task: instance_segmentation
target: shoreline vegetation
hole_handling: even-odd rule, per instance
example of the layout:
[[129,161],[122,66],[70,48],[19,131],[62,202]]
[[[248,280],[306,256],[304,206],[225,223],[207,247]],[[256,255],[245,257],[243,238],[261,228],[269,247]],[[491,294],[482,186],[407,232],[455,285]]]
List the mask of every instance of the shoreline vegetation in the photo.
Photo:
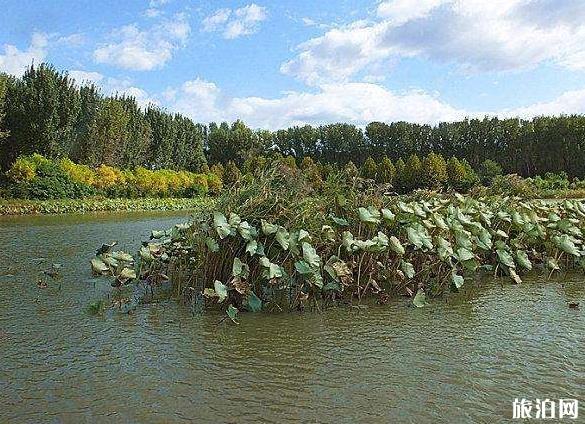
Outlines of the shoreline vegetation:
[[126,212],[165,211],[188,211],[203,208],[211,208],[213,204],[213,198],[199,197],[201,198],[137,198],[133,199],[121,198],[96,198],[74,199],[32,200],[21,199],[11,200],[0,200],[0,216],[36,215],[45,214],[70,214],[104,212]]
[[585,203],[573,200],[556,202],[499,196],[475,198],[457,193],[417,192],[409,196],[389,196],[374,182],[356,177],[345,171],[330,174],[326,180],[318,181],[297,169],[278,164],[255,178],[223,191],[218,197],[212,211],[200,211],[191,221],[166,229],[154,229],[149,240],[145,240],[133,255],[115,249],[115,243],[105,242],[90,263],[94,275],[110,276],[114,295],[100,304],[98,309],[117,308],[129,313],[142,303],[153,301],[162,288],[167,289],[167,297],[176,299],[194,310],[221,309],[236,324],[239,312],[273,312],[311,309],[320,310],[329,306],[355,304],[370,298],[382,304],[397,296],[410,296],[414,307],[424,307],[433,298],[457,291],[483,274],[507,277],[511,284],[520,284],[524,275],[535,271],[550,277],[563,270],[584,269],[585,263],[582,229],[585,223]]

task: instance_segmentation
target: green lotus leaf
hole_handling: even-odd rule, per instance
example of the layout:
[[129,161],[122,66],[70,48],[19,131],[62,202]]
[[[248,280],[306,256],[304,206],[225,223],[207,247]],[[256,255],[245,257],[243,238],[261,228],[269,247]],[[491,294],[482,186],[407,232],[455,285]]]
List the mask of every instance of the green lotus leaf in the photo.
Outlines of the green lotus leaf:
[[397,204],[398,209],[403,213],[408,214],[414,214],[414,212],[413,208],[401,201],[400,200]]
[[232,212],[233,213],[230,213],[228,220],[229,225],[232,227],[238,227],[241,222],[242,222],[241,218],[236,214]]
[[453,249],[450,242],[442,237],[437,237],[436,243],[437,245],[437,253],[440,259],[444,261],[448,259],[453,256]]
[[260,260],[260,264],[265,268],[265,272],[263,273],[264,277],[270,280],[277,278],[282,278],[283,274],[282,268],[278,265],[273,263],[266,257],[262,257]]
[[414,223],[406,229],[409,242],[415,246],[419,249],[424,247],[429,250],[433,248],[432,241],[426,229],[420,224]]
[[461,247],[456,250],[456,255],[455,255],[458,261],[463,262],[475,259],[475,256],[471,250]]
[[226,312],[228,316],[231,320],[233,323],[238,324],[237,317],[239,311],[238,310],[238,309],[231,304],[230,304],[227,309]]
[[106,254],[107,255],[103,255],[102,258],[103,262],[111,268],[115,268],[119,266],[119,262],[114,258]]
[[447,230],[449,228],[448,227],[444,220],[442,216],[436,213],[433,213],[432,218],[433,222],[435,223],[437,227],[443,230]]
[[412,302],[415,307],[419,308],[428,305],[428,303],[426,299],[426,295],[423,289],[419,289],[414,297]]
[[496,252],[499,262],[509,268],[515,268],[515,264],[513,259],[511,255],[508,251],[501,249],[497,249]]
[[214,227],[218,234],[221,240],[231,234],[231,227],[226,218],[221,212],[213,212]]
[[347,220],[343,218],[338,217],[331,215],[331,218],[334,223],[339,226],[348,226],[349,224]]
[[275,238],[278,243],[279,243],[283,250],[288,250],[288,249],[290,245],[290,235],[288,231],[283,227],[279,226],[277,230]]
[[313,270],[308,263],[303,260],[298,260],[300,261],[295,262],[295,270],[301,274],[305,275],[313,273]]
[[111,252],[110,256],[116,260],[122,262],[133,262],[134,260],[133,256],[128,253],[121,251],[115,251]]
[[555,243],[563,252],[579,257],[580,253],[576,246],[574,242],[567,234],[562,234],[564,235],[554,237],[553,240]]
[[150,238],[153,239],[161,239],[161,238],[166,236],[166,231],[157,230],[153,230],[152,229]]
[[452,282],[454,286],[458,289],[459,289],[463,286],[464,282],[464,277],[461,276],[454,273],[452,275]]
[[384,208],[381,211],[382,217],[385,221],[390,222],[394,221],[395,219],[395,215],[391,210]]
[[516,260],[520,266],[527,270],[532,270],[532,264],[528,257],[527,253],[525,251],[521,250],[517,250],[516,253]]
[[319,267],[320,263],[320,258],[317,254],[315,249],[309,244],[307,242],[303,242],[302,245],[302,251],[304,260],[312,267],[316,268]]
[[240,235],[243,239],[248,241],[253,239],[257,237],[257,230],[246,221],[241,221],[238,226],[238,231]]
[[405,276],[409,279],[412,279],[415,275],[415,271],[414,267],[410,262],[404,261],[402,260],[400,263],[400,267]]
[[148,262],[148,261],[152,261],[154,258],[151,251],[148,247],[144,246],[142,246],[139,252],[141,259]]
[[246,309],[250,312],[257,312],[261,311],[262,307],[262,302],[260,298],[252,291],[251,290],[246,299],[245,304]]
[[392,251],[401,256],[405,254],[405,249],[399,240],[399,239],[392,235],[389,239],[389,246]]
[[232,275],[235,277],[239,277],[243,279],[247,279],[249,275],[250,270],[249,266],[245,263],[244,263],[237,257],[235,257],[233,262],[232,269]]
[[377,224],[380,223],[380,212],[376,209],[370,206],[367,209],[362,207],[359,208],[358,211],[360,221],[367,223]]
[[96,257],[91,260],[91,264],[92,270],[95,274],[104,274],[109,272],[109,267],[100,259]]
[[355,241],[354,237],[352,233],[348,231],[344,231],[342,234],[342,245],[346,248],[347,252],[352,252],[358,249],[355,246]]
[[496,231],[496,235],[497,235],[502,238],[509,238],[508,234],[504,231],[500,229]]
[[263,234],[268,235],[274,234],[276,233],[278,229],[278,225],[268,223],[263,218],[261,221],[261,229],[263,233]]
[[219,299],[218,300],[220,303],[224,301],[227,297],[228,293],[227,292],[227,286],[218,280],[214,280],[214,289]]
[[219,250],[219,245],[216,240],[211,237],[207,237],[205,241],[207,247],[209,251],[214,252],[218,252]]

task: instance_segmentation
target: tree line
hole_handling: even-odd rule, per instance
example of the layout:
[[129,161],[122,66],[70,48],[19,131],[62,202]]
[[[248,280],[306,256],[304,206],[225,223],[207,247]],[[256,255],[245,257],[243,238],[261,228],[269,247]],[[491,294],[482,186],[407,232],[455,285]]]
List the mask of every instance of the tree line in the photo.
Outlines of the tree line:
[[93,84],[79,86],[66,74],[47,64],[31,66],[21,78],[0,76],[0,165],[5,171],[18,156],[39,153],[49,158],[69,158],[75,162],[95,167],[102,164],[123,168],[145,167],[151,169],[183,169],[195,172],[205,172],[208,164],[227,164],[230,160],[240,169],[248,158],[260,155],[270,157],[276,154],[293,157],[299,162],[305,157],[311,157],[317,162],[344,165],[351,162],[361,167],[369,156],[379,162],[385,155],[395,164],[401,159],[404,163],[413,155],[422,158],[434,153],[447,158],[455,157],[477,170],[486,160],[498,162],[506,173],[516,173],[526,177],[563,171],[572,177],[585,177],[585,115],[544,116],[528,119],[490,117],[427,125],[404,122],[371,122],[364,128],[345,123],[316,126],[304,125],[273,131],[252,129],[242,122],[199,124],[182,115],[170,113],[153,105],[141,109],[134,98],[125,95],[105,96]]

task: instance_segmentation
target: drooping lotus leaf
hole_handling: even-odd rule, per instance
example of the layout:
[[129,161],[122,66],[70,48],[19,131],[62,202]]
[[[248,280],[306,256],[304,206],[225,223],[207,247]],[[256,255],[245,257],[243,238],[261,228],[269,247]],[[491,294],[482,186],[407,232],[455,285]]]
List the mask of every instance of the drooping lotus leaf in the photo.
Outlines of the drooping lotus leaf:
[[116,260],[122,262],[133,262],[134,260],[133,256],[128,253],[121,251],[113,251],[115,252],[111,252],[110,256]]
[[231,212],[229,216],[228,222],[231,227],[238,227],[242,220],[241,219],[238,215],[232,212]]
[[137,278],[137,275],[135,270],[130,268],[124,267],[117,276],[117,279],[122,282],[126,282]]
[[426,295],[423,289],[419,289],[413,299],[413,305],[418,308],[428,305],[427,298],[426,300]]
[[109,267],[100,259],[96,257],[91,260],[91,264],[93,273],[96,274],[101,275],[109,272]]
[[250,256],[254,256],[256,254],[258,246],[258,242],[255,240],[251,240],[247,243],[246,248],[246,254],[247,252]]
[[115,268],[119,266],[119,262],[108,254],[104,254],[106,255],[102,255],[102,261],[110,268]]
[[432,219],[436,226],[441,229],[443,230],[447,230],[448,228],[446,223],[441,215],[437,213],[433,213],[432,215]]
[[213,212],[213,217],[214,227],[218,234],[221,240],[230,235],[232,230],[230,225],[227,221],[225,215],[220,212]]
[[504,231],[500,229],[496,231],[496,235],[497,235],[502,238],[509,238],[508,234]]
[[391,222],[395,220],[395,215],[391,210],[384,208],[381,210],[382,218],[387,222]]
[[268,223],[268,222],[263,219],[261,221],[261,227],[263,234],[267,235],[271,235],[276,233],[278,229],[278,225]]
[[506,250],[501,249],[497,249],[496,252],[499,262],[509,268],[515,268],[515,264],[513,259],[510,253]]
[[289,233],[284,227],[280,226],[279,226],[277,230],[275,238],[278,243],[279,243],[283,250],[288,250],[290,245],[290,237]]
[[250,291],[250,292],[246,299],[245,304],[246,309],[250,312],[257,312],[261,311],[262,307],[262,302],[260,298],[252,291]]
[[232,269],[232,275],[235,277],[239,277],[243,279],[247,279],[249,275],[250,270],[249,266],[245,263],[244,263],[237,257],[235,257],[233,262]]
[[360,221],[367,223],[375,224],[379,224],[380,222],[380,212],[376,209],[370,206],[367,209],[362,207],[359,208],[358,211]]
[[219,250],[219,245],[216,240],[211,237],[207,237],[205,241],[207,248],[212,252],[218,252]]
[[409,262],[402,260],[401,259],[400,266],[401,270],[408,279],[412,279],[415,275],[415,270],[413,265]]
[[148,247],[144,246],[142,246],[139,252],[141,259],[148,262],[148,261],[152,261],[154,258],[151,251]]
[[238,226],[238,231],[240,235],[243,239],[248,241],[253,239],[257,237],[257,230],[246,221],[241,221]]
[[303,260],[300,260],[295,262],[295,270],[301,274],[305,275],[313,273],[313,270],[307,262]]
[[554,243],[564,252],[578,257],[580,255],[579,251],[575,245],[574,241],[566,234],[561,235],[553,237]]
[[166,236],[166,231],[160,230],[153,230],[152,229],[150,238],[153,239],[160,239]]
[[463,262],[475,259],[475,255],[468,249],[461,247],[456,250],[456,252],[455,256],[458,261]]
[[401,256],[405,254],[405,249],[399,240],[399,239],[392,235],[389,239],[389,246],[392,251]]
[[282,268],[278,265],[273,263],[266,257],[262,257],[259,262],[265,269],[264,274],[263,272],[264,277],[270,280],[283,277],[283,273]]
[[463,286],[464,282],[464,277],[456,274],[457,273],[453,273],[451,279],[454,286],[458,289],[459,289]]
[[311,241],[311,237],[309,233],[305,230],[301,229],[298,232],[297,240],[298,242],[302,242],[304,241],[309,242]]
[[448,259],[453,256],[453,249],[450,242],[442,237],[438,236],[436,241],[437,247],[437,253],[440,259],[444,261]]
[[218,297],[218,301],[221,303],[222,302],[226,299],[228,294],[227,290],[227,286],[218,280],[214,280],[214,290]]
[[532,270],[532,264],[528,257],[527,253],[525,251],[521,250],[517,250],[516,253],[516,260],[520,266],[527,270]]
[[333,215],[330,216],[330,217],[335,224],[339,226],[348,226],[349,224],[347,220],[343,218],[337,217]]
[[315,249],[309,244],[307,242],[303,242],[302,245],[303,258],[310,266],[315,268],[319,267],[320,263],[320,258],[317,254]]
[[414,210],[408,205],[401,201],[400,200],[397,204],[397,206],[400,211],[401,212],[407,214],[414,214]]
[[356,250],[358,249],[354,246],[355,242],[355,241],[354,237],[352,233],[348,231],[344,231],[342,234],[342,244],[346,249],[347,252],[352,252]]
[[231,304],[230,304],[227,309],[226,312],[228,316],[231,320],[233,323],[238,324],[237,317],[239,311],[238,310],[238,309]]

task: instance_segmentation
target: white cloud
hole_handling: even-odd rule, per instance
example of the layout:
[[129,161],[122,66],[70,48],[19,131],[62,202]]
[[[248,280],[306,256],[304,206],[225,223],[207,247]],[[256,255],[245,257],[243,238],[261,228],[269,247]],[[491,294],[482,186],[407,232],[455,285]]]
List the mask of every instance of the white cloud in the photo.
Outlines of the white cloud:
[[49,37],[45,34],[36,32],[32,36],[31,43],[26,50],[19,50],[16,46],[7,44],[3,46],[3,53],[0,53],[0,72],[4,72],[12,75],[19,76],[23,74],[27,67],[29,67],[33,62],[38,65],[46,59]]
[[143,108],[150,104],[159,104],[158,99],[150,95],[144,90],[134,85],[131,79],[122,79],[107,77],[100,73],[93,71],[73,70],[68,72],[68,75],[75,80],[78,85],[93,84],[101,88],[103,94],[108,95],[122,95],[131,96],[135,98],[139,106]]
[[148,29],[141,29],[135,24],[125,26],[115,31],[113,37],[116,41],[98,47],[94,52],[94,58],[99,63],[105,63],[132,70],[151,70],[161,67],[172,58],[173,52],[186,43],[191,29],[185,14],[176,14],[173,19],[165,20]]
[[517,116],[527,118],[544,115],[551,116],[551,115],[568,114],[585,114],[585,89],[575,90],[566,92],[554,99],[546,102],[540,102],[524,107],[504,110],[498,115],[510,117],[515,117]]
[[429,123],[464,118],[465,111],[456,109],[427,93],[416,91],[401,93],[395,93],[379,85],[367,83],[348,83],[324,85],[316,92],[288,92],[279,97],[270,99],[259,97],[230,97],[223,94],[216,84],[199,79],[186,82],[179,90],[173,92],[172,100],[169,105],[173,109],[186,115],[199,122],[203,122],[241,119],[253,127],[275,129],[308,123],[317,124],[336,122],[347,122],[362,125],[374,120],[387,121],[403,120]]
[[258,31],[260,22],[264,21],[267,17],[266,8],[253,3],[234,10],[227,8],[217,10],[215,13],[205,18],[202,22],[203,27],[202,30],[208,32],[217,31],[221,31],[225,39],[234,39],[243,36],[252,34]]
[[296,57],[282,64],[281,71],[311,84],[346,81],[353,76],[385,61],[417,56],[438,62],[452,63],[469,72],[492,71],[507,71],[532,68],[544,62],[552,63],[572,69],[585,69],[585,3],[578,0],[568,0],[561,2],[550,0],[493,0],[489,2],[481,0],[422,0],[418,1],[393,0],[380,3],[377,8],[377,18],[373,21],[359,21],[340,28],[335,28],[298,46]]

